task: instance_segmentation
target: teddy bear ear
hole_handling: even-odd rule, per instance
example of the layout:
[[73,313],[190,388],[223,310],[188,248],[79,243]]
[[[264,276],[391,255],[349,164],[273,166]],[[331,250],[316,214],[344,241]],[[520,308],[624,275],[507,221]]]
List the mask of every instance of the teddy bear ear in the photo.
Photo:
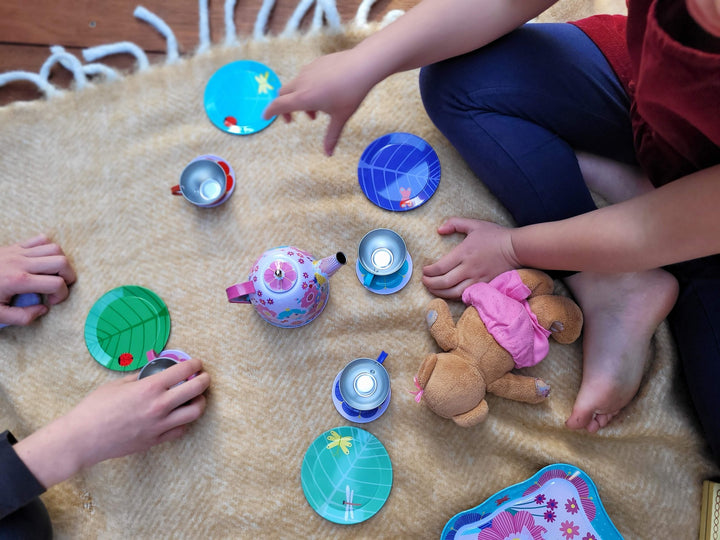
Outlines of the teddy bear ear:
[[469,411],[459,415],[454,416],[452,419],[456,424],[462,427],[471,427],[483,422],[488,417],[489,408],[486,400],[484,398],[477,406]]

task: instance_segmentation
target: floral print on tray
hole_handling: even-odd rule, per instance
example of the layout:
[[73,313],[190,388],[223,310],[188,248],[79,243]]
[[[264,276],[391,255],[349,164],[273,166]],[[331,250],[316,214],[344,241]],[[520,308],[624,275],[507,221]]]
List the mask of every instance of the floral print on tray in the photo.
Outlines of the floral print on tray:
[[583,471],[570,465],[556,464],[544,468],[527,481],[502,490],[479,506],[456,515],[446,525],[442,534],[442,540],[476,539],[481,540],[504,540],[508,538],[522,540],[611,540],[623,539],[604,510],[594,483]]

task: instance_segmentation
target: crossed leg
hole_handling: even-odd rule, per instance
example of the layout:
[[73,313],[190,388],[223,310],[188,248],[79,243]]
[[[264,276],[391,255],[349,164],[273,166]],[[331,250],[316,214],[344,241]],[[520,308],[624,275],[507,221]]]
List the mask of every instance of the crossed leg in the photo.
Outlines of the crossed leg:
[[[528,25],[481,50],[422,69],[420,80],[422,96],[429,115],[478,176],[510,211],[518,225],[561,219],[596,209],[589,191],[599,194],[612,204],[641,194],[654,188],[635,166],[627,95],[602,55],[583,33],[570,25]],[[630,274],[614,275],[583,272],[564,278],[585,314],[583,379],[567,426],[596,432],[634,398],[642,379],[654,331],[672,308],[678,293],[677,280],[663,269]],[[576,148],[592,149],[593,155],[577,153]]]

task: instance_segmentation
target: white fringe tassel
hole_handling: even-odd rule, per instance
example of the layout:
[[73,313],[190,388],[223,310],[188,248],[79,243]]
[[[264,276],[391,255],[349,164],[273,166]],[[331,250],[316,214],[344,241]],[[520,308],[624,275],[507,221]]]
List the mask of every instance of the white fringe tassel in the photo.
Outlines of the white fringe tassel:
[[72,73],[78,89],[82,89],[87,84],[87,80],[81,62],[73,55],[65,51],[63,47],[54,45],[51,49],[51,55],[43,64],[39,72],[39,76],[47,81],[49,78],[51,69],[56,63],[60,63],[63,67]]
[[146,22],[156,28],[166,39],[166,45],[167,49],[166,54],[166,64],[171,64],[179,60],[178,44],[173,32],[165,22],[156,15],[145,8],[141,6],[137,6],[134,12],[134,16]]
[[[116,54],[130,54],[136,58],[138,72],[150,68],[148,57],[141,47],[131,42],[118,42],[86,48],[81,53],[87,63],[83,65],[79,59],[59,45],[51,47],[51,54],[37,73],[25,71],[11,71],[0,75],[0,87],[18,81],[30,81],[47,97],[52,97],[63,92],[49,82],[51,68],[58,63],[72,73],[77,89],[82,89],[89,83],[88,78],[100,76],[105,80],[111,81],[120,78],[120,74],[109,66],[94,62],[103,57]],[[314,2],[315,6],[310,33],[320,32],[325,25],[335,33],[343,32],[342,22],[334,0],[300,0],[279,37],[287,37],[298,33],[301,22]],[[142,6],[137,6],[133,15],[155,28],[166,40],[166,64],[172,64],[180,59],[178,42],[170,27],[158,16]],[[199,40],[196,54],[203,53],[211,48],[208,0],[198,0]],[[252,40],[265,41],[268,22],[276,0],[263,0],[254,24]],[[236,0],[224,0],[225,45],[230,46],[239,44],[234,18]],[[362,0],[352,24],[356,27],[365,27],[368,23],[368,17],[375,0]],[[387,13],[381,24],[387,25],[405,12],[394,10]]]
[[225,18],[225,29],[226,27],[225,43],[228,47],[237,43],[236,36],[236,28],[234,22],[234,16],[235,0],[225,0],[224,8]]
[[275,0],[263,0],[263,3],[258,13],[254,27],[253,38],[258,41],[263,41],[267,39],[265,33],[269,18],[275,3]]
[[118,43],[101,45],[84,49],[82,53],[85,60],[91,62],[103,57],[116,54],[129,54],[136,57],[139,72],[149,68],[149,61],[144,51],[138,46],[131,42],[116,42]]
[[207,51],[210,47],[210,33],[208,7],[208,0],[199,0],[199,44],[196,52],[201,53]]
[[38,74],[26,71],[10,71],[0,75],[0,87],[10,83],[18,81],[28,81],[36,85],[40,91],[49,97],[51,97],[59,93],[59,90],[52,85]]

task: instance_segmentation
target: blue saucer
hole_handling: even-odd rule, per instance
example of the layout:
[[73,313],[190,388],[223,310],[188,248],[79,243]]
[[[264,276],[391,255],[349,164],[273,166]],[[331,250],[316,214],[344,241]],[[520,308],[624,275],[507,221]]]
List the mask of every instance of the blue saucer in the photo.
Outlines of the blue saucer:
[[339,414],[347,420],[357,423],[368,423],[380,417],[388,408],[391,396],[390,390],[388,388],[388,394],[385,400],[377,407],[370,410],[363,411],[353,408],[344,401],[340,389],[339,382],[342,370],[336,377],[333,383],[332,394],[332,400],[335,407]]
[[275,117],[265,120],[261,115],[269,104],[278,94],[281,84],[276,74],[264,64],[249,60],[241,60],[227,64],[216,71],[206,85],[204,96],[204,104],[207,115],[214,125],[225,132],[238,135],[248,135],[262,130],[274,121]]
[[424,204],[435,192],[440,181],[441,169],[438,157],[433,148],[423,139],[413,134],[398,132],[385,135],[372,142],[363,152],[358,165],[358,176],[360,187],[371,202],[384,209],[398,212],[411,210]]
[[400,269],[392,274],[382,276],[376,275],[369,286],[364,286],[364,280],[369,271],[363,267],[359,260],[356,262],[356,276],[366,289],[374,293],[384,295],[392,294],[399,291],[405,287],[412,277],[413,265],[412,258],[408,252],[406,258]]

